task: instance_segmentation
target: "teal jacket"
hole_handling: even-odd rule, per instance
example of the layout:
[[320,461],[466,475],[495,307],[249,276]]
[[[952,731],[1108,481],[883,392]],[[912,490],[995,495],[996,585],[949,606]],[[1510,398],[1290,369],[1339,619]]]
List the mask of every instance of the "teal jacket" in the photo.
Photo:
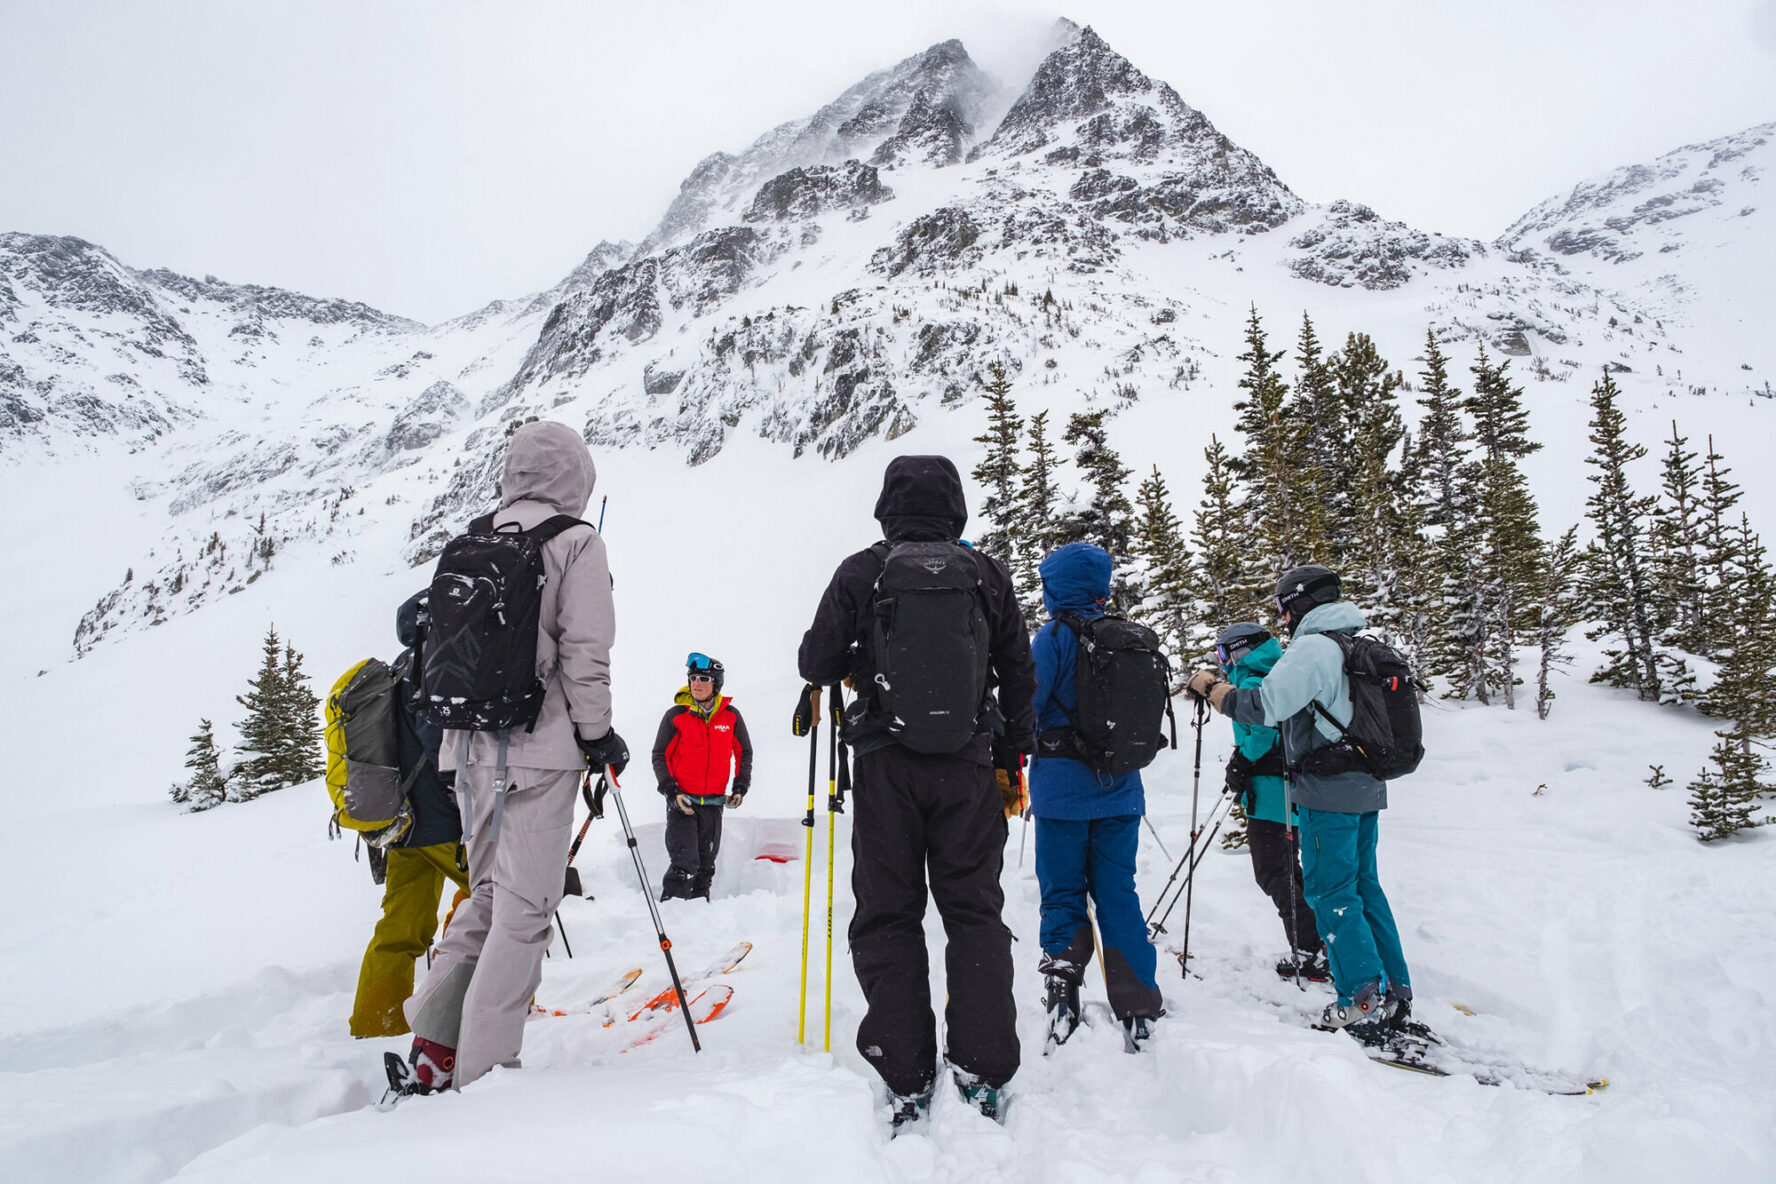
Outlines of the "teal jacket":
[[[1237,688],[1252,689],[1259,687],[1284,653],[1277,639],[1271,638],[1227,668],[1229,681]],[[1253,778],[1254,807],[1247,816],[1280,824],[1286,822],[1283,778],[1274,776],[1258,776]],[[1278,729],[1259,723],[1246,723],[1235,720],[1232,725],[1238,751],[1249,760],[1256,762],[1280,743]]]
[[[1338,601],[1314,607],[1302,620],[1289,647],[1256,689],[1233,689],[1222,699],[1221,712],[1237,723],[1259,724],[1279,729],[1288,766],[1296,768],[1307,753],[1339,739],[1337,729],[1320,718],[1308,705],[1316,701],[1339,723],[1348,724],[1352,712],[1341,648],[1324,633],[1356,633],[1368,625],[1361,612],[1348,602]],[[1296,805],[1315,810],[1359,814],[1386,808],[1386,783],[1360,771],[1329,776],[1299,775],[1293,779],[1292,799]]]

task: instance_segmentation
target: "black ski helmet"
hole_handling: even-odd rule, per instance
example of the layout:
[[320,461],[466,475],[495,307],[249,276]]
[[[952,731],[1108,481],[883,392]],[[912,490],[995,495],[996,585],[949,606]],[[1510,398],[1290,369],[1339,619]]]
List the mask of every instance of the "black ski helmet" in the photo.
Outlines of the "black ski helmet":
[[1216,657],[1223,666],[1231,666],[1235,661],[1272,638],[1270,632],[1255,622],[1239,622],[1223,628],[1216,640]]
[[721,662],[701,652],[693,652],[688,655],[686,664],[687,680],[691,675],[707,676],[712,679],[713,689],[717,694],[721,691],[725,678],[725,669]]
[[1309,564],[1290,569],[1280,578],[1276,586],[1276,603],[1279,613],[1286,615],[1292,635],[1303,617],[1314,607],[1339,600],[1341,596],[1341,582],[1339,576],[1329,568],[1316,564]]

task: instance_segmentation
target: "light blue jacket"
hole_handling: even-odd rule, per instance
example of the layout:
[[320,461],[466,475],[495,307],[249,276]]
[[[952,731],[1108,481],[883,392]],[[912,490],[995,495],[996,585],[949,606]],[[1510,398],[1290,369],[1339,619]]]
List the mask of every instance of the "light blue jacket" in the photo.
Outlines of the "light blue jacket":
[[[1315,607],[1303,618],[1289,647],[1256,690],[1235,688],[1222,699],[1221,712],[1236,722],[1276,727],[1282,736],[1285,758],[1291,769],[1297,766],[1308,752],[1340,739],[1336,728],[1318,716],[1308,704],[1318,702],[1340,725],[1349,723],[1352,711],[1341,649],[1326,633],[1355,634],[1368,625],[1361,612],[1348,602],[1337,601]],[[1361,814],[1386,808],[1386,784],[1362,771],[1327,776],[1296,775],[1291,794],[1293,802],[1308,809]]]

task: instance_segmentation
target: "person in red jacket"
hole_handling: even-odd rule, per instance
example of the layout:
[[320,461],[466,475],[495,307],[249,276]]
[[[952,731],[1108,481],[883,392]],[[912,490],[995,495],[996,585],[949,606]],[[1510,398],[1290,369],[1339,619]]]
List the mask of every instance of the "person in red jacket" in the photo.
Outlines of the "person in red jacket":
[[701,897],[708,900],[721,838],[723,808],[738,808],[751,783],[752,749],[745,724],[729,698],[720,694],[726,672],[720,662],[695,651],[687,657],[687,682],[662,720],[651,755],[658,787],[667,804],[666,845],[671,863],[663,879],[661,900]]

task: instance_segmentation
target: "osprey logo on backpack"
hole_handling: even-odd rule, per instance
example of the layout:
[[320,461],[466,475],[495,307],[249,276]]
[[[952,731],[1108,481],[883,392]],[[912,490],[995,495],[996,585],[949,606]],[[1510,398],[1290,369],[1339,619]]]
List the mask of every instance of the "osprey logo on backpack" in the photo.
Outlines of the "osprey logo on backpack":
[[1325,633],[1342,650],[1352,709],[1350,724],[1339,724],[1317,700],[1309,704],[1316,714],[1339,731],[1340,740],[1309,752],[1300,763],[1301,771],[1321,777],[1359,770],[1385,782],[1414,773],[1424,755],[1418,692],[1421,688],[1408,663],[1398,652],[1378,639],[1338,633]]
[[430,628],[421,677],[427,719],[439,727],[480,731],[500,731],[515,726],[533,727],[547,689],[535,669],[542,590],[546,580],[542,547],[566,529],[587,523],[567,515],[557,515],[529,530],[494,527],[492,514],[472,521],[466,533],[448,543],[439,559],[429,597]]

